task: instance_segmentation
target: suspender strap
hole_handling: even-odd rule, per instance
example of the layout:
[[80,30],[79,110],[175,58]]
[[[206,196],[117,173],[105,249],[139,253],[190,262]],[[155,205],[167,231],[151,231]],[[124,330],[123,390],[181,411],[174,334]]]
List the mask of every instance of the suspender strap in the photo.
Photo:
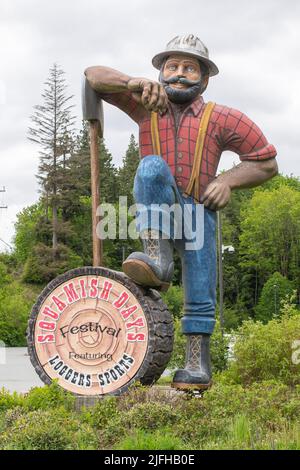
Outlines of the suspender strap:
[[[185,192],[186,195],[193,195],[197,202],[200,200],[200,187],[199,182],[200,176],[200,172],[202,157],[205,139],[210,118],[215,105],[216,104],[212,102],[208,102],[205,107],[200,123],[198,133],[196,144],[192,171],[188,185]],[[153,150],[155,155],[161,155],[161,150],[159,134],[158,123],[158,114],[153,112],[151,114],[151,135]]]
[[159,134],[158,123],[158,113],[152,112],[151,115],[151,134],[153,150],[155,155],[161,155],[161,151]]
[[210,118],[215,105],[216,104],[212,102],[208,102],[203,113],[200,123],[198,133],[195,150],[192,172],[190,178],[188,185],[185,192],[188,195],[193,195],[198,202],[200,199],[200,188],[199,184],[200,174],[200,170],[204,145],[205,139]]

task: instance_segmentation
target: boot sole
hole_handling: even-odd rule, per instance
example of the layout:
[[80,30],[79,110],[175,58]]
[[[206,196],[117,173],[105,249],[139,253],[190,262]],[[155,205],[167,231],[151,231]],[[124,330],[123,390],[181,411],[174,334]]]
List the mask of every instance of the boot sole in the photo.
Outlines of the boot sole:
[[171,387],[180,390],[188,391],[191,390],[205,390],[209,389],[212,385],[212,381],[207,384],[195,384],[181,383],[177,383],[175,382],[171,384]]
[[164,282],[159,279],[153,272],[149,266],[144,262],[140,260],[127,260],[122,263],[123,270],[127,276],[131,278],[135,282],[138,284],[149,287],[154,287],[164,292],[168,290],[170,283]]

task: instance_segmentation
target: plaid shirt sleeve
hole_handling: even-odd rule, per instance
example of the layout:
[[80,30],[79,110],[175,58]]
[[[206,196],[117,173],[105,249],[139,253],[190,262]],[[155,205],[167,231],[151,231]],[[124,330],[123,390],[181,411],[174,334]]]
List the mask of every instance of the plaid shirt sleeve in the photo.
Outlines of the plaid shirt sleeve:
[[126,91],[122,92],[101,94],[101,98],[105,101],[117,107],[127,114],[131,118],[137,123],[139,124],[144,117],[147,112],[145,108],[140,104],[135,101],[132,97],[131,92],[126,90]]
[[223,124],[224,126],[221,133],[222,137],[221,136],[223,150],[229,150],[238,154],[241,161],[248,160],[255,160],[253,161],[265,160],[276,157],[277,152],[274,146],[268,142],[265,136],[256,124],[244,114],[237,110],[230,108],[226,108],[226,112],[222,115],[225,117]]

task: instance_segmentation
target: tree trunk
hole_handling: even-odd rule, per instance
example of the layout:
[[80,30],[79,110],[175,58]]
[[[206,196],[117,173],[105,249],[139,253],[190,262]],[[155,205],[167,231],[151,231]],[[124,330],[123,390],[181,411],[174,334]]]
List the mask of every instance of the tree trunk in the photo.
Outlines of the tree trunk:
[[58,214],[55,197],[52,205],[52,228],[53,232],[52,241],[53,255],[53,259],[56,259],[57,255],[58,241],[57,233],[58,219]]

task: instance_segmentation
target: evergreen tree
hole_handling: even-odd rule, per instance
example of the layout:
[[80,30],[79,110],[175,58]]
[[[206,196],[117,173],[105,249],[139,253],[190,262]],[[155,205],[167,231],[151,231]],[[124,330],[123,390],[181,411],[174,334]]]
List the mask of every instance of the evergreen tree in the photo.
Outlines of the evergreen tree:
[[119,190],[117,173],[117,169],[113,163],[113,159],[111,154],[107,148],[104,139],[100,139],[100,202],[114,203],[117,202],[119,195]]
[[122,166],[119,170],[118,175],[119,184],[120,196],[128,196],[128,206],[134,204],[133,191],[134,179],[139,162],[140,161],[138,144],[136,143],[134,135],[131,135],[130,140],[123,162]]
[[73,132],[74,118],[71,113],[73,106],[71,103],[73,96],[67,94],[67,87],[63,70],[55,63],[50,69],[48,78],[45,83],[45,88],[42,94],[43,104],[34,106],[34,113],[31,117],[34,126],[29,128],[29,140],[39,145],[42,149],[40,152],[40,161],[38,178],[41,185],[45,203],[45,211],[48,218],[48,203],[52,213],[52,247],[54,259],[56,256],[58,244],[59,220],[59,211],[61,200],[64,195],[64,180],[67,161],[73,147]]

